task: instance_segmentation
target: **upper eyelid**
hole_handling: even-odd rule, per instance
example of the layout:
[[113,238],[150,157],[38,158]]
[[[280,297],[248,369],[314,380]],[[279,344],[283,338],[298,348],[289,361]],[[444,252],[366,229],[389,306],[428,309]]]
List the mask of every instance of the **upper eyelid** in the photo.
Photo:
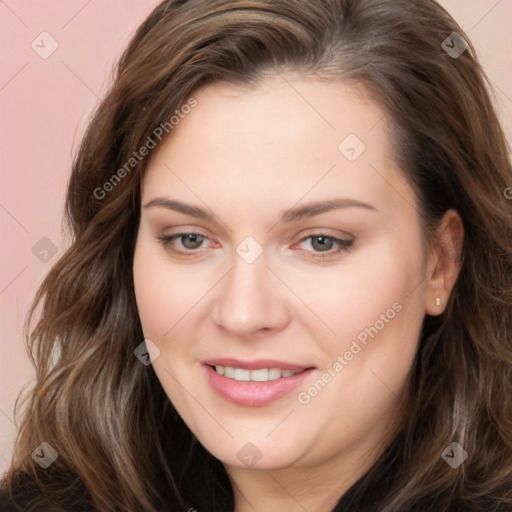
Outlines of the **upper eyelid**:
[[[300,244],[309,239],[322,236],[330,239],[340,246],[342,246],[347,243],[351,244],[354,240],[353,237],[345,238],[338,237],[324,232],[321,230],[319,231],[310,233],[301,237],[298,241],[293,244],[294,245]],[[162,239],[177,240],[184,236],[189,235],[198,235],[207,240],[212,241],[211,237],[202,233],[198,231],[183,231],[168,235],[163,235],[156,238]],[[199,252],[205,249],[204,247],[201,247],[197,249],[191,249],[183,248],[182,251],[191,253],[195,252]]]

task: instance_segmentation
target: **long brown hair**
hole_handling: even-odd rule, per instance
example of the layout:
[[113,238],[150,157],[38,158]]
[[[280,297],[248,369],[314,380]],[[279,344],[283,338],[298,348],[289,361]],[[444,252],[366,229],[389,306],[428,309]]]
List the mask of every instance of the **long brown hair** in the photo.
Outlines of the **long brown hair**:
[[[221,510],[219,502],[231,503],[231,491],[222,467],[203,452],[168,400],[151,367],[140,364],[133,351],[144,340],[134,296],[132,266],[139,217],[141,181],[151,155],[126,165],[162,124],[172,137],[169,119],[191,100],[197,87],[220,80],[252,87],[267,74],[290,70],[315,79],[360,84],[386,112],[392,125],[396,160],[416,191],[427,240],[431,240],[442,214],[453,207],[463,219],[465,234],[460,275],[442,317],[426,316],[410,383],[406,423],[399,440],[363,479],[346,510],[391,512],[417,510],[492,510],[512,504],[512,201],[505,196],[512,182],[512,171],[507,144],[493,105],[489,84],[467,36],[443,8],[432,0],[166,0],[158,5],[137,31],[118,64],[114,84],[94,115],[74,162],[66,204],[66,218],[73,242],[41,285],[27,319],[28,343],[36,368],[36,385],[26,397],[12,464],[4,482],[13,495],[35,489],[30,511],[51,503],[53,511],[96,507],[100,510],[163,510],[166,500],[184,511],[190,504],[190,477],[203,464],[209,510]],[[47,470],[41,470],[30,455],[43,441],[54,447],[59,456]],[[468,454],[465,463],[453,470],[440,456],[453,441],[459,443]],[[371,491],[391,466],[395,471],[380,495]]]

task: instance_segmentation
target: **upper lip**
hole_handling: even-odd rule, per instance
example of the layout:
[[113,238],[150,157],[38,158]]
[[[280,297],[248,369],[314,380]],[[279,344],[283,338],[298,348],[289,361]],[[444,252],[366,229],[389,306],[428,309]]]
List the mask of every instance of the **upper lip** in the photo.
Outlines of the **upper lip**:
[[288,362],[271,359],[257,359],[249,361],[245,361],[234,358],[214,358],[202,361],[202,364],[213,366],[220,366],[252,370],[259,369],[265,369],[278,368],[284,370],[300,371],[312,367],[305,365],[301,365]]

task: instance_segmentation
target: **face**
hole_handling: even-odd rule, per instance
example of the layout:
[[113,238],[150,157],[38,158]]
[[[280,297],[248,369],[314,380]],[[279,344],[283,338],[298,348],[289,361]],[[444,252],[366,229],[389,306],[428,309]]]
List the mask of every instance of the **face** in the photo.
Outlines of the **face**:
[[228,467],[269,469],[311,467],[351,459],[357,464],[383,448],[383,441],[397,416],[414,358],[425,310],[425,251],[415,195],[393,161],[390,138],[383,112],[356,87],[289,77],[268,77],[255,89],[223,84],[209,85],[193,94],[198,104],[155,151],[142,184],[141,217],[134,260],[135,293],[144,334],[159,350],[158,357],[153,356],[153,367],[169,399],[199,441]]

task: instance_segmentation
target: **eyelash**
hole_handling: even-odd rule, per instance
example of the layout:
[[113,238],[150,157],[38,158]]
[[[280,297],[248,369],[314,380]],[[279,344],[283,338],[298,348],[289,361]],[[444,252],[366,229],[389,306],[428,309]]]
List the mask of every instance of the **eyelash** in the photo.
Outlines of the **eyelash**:
[[[353,240],[345,240],[334,237],[328,234],[319,232],[311,234],[301,239],[298,243],[302,243],[309,239],[324,237],[338,245],[337,249],[333,251],[329,251],[321,252],[317,251],[312,253],[312,258],[324,258],[333,256],[345,252],[349,251],[353,244]],[[185,257],[194,257],[199,256],[202,252],[200,248],[193,250],[179,250],[172,246],[172,242],[175,240],[188,235],[196,235],[202,237],[204,241],[209,240],[209,238],[197,232],[183,232],[168,236],[162,235],[155,236],[163,246],[166,249]]]

